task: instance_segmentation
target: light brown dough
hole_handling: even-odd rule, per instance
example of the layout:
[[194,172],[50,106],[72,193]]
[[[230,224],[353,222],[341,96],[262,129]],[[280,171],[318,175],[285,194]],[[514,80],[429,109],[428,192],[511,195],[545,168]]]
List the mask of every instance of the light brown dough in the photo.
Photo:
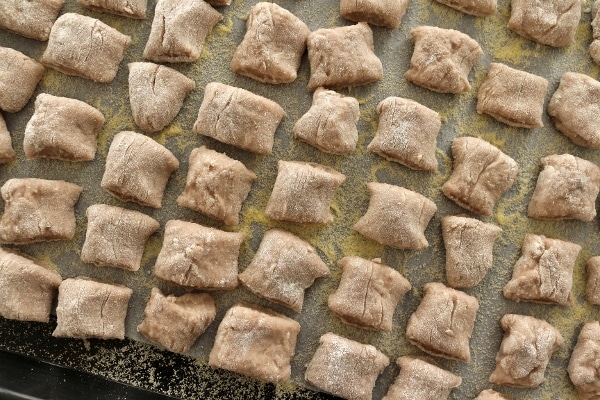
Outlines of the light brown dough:
[[589,259],[586,266],[587,270],[587,276],[586,289],[585,296],[587,301],[591,304],[600,305],[600,256],[596,256]]
[[510,400],[508,397],[502,394],[491,389],[487,389],[487,390],[482,391],[475,400]]
[[600,397],[600,367],[598,363],[598,354],[600,354],[600,323],[596,320],[585,324],[581,330],[576,344],[571,355],[568,367],[568,373],[571,381],[576,388],[579,399],[592,399]]
[[470,15],[481,17],[495,15],[497,11],[497,0],[437,0],[438,2]]
[[340,14],[345,18],[352,21],[361,22],[366,22],[377,26],[381,26],[394,29],[398,28],[402,19],[406,12],[408,6],[409,0],[386,1],[382,0],[340,0]]
[[83,6],[100,13],[105,12],[123,16],[136,19],[146,19],[147,0],[77,0],[77,3]]
[[2,71],[2,75],[0,75],[0,109],[13,113],[20,111],[28,102],[36,88],[44,73],[45,69],[40,63],[20,52],[14,49],[0,46],[0,71]]
[[13,161],[16,157],[16,153],[12,146],[12,141],[10,133],[7,127],[3,117],[0,112],[0,164],[7,163]]
[[594,62],[600,65],[600,1],[596,0],[593,4],[592,11],[592,24],[591,22],[593,33],[593,41],[590,47],[590,54]]
[[64,0],[2,0],[0,3],[0,27],[21,35],[27,37],[42,41],[48,40],[51,28],[57,18],[60,11],[64,3]]
[[593,60],[595,63],[600,65],[600,39],[594,39],[590,46],[590,55]]

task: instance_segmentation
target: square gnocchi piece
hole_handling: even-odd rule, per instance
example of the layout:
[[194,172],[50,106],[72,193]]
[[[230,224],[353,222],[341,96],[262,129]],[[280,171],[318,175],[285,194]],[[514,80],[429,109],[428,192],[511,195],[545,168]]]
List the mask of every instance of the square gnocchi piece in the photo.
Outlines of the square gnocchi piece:
[[27,37],[42,41],[48,40],[51,29],[64,3],[64,0],[4,0],[0,2],[0,27],[18,34]]
[[477,104],[476,109],[479,114],[485,113],[499,121],[512,126],[526,128],[543,127],[542,116],[548,82],[545,78],[523,71],[514,69],[500,63],[491,63],[488,75],[480,87],[477,98]]
[[57,319],[57,326],[52,335],[56,337],[64,337],[84,339],[90,338],[107,339],[124,339],[125,331],[125,320],[127,312],[129,299],[133,293],[131,289],[123,285],[106,283],[83,277],[65,279],[59,286],[58,304],[56,309]]
[[389,364],[389,358],[371,345],[360,343],[329,332],[321,336],[319,340],[319,345],[307,367],[305,374],[306,381],[323,391],[348,400],[371,400],[374,386],[377,378]]
[[156,6],[150,34],[143,53],[143,58],[156,62],[193,62],[199,59],[206,38],[218,22],[222,19],[222,15],[203,0],[158,0]]
[[242,163],[227,156],[202,146],[191,151],[189,159],[189,167],[184,191],[177,199],[177,203],[182,206],[197,211],[224,222],[228,225],[237,225],[242,204],[249,194],[253,182],[256,178],[255,173],[246,168]]
[[600,189],[600,167],[591,162],[569,154],[551,155],[540,159],[543,168],[539,175],[533,195],[528,206],[528,217],[542,219],[572,219],[584,221],[592,221],[596,215],[595,203]]
[[135,19],[146,19],[147,0],[77,0],[77,3],[88,8],[101,13],[105,12],[114,14]]
[[358,136],[357,124],[360,116],[359,103],[354,97],[345,96],[334,91],[320,87],[315,90],[311,108],[295,124],[293,130],[294,137],[315,147],[324,152],[333,154],[342,155],[351,153],[356,147]]
[[377,132],[375,137],[368,146],[367,149],[374,152],[387,159],[404,165],[412,169],[430,171],[437,171],[438,164],[435,154],[437,136],[441,127],[441,120],[438,113],[412,100],[396,97],[389,97],[378,103],[379,122]]
[[475,400],[510,400],[508,397],[502,394],[491,389],[489,389],[482,391]]
[[462,383],[461,377],[439,367],[429,360],[408,356],[398,357],[396,363],[400,368],[400,372],[395,381],[389,388],[387,393],[382,400],[446,400],[450,395],[451,391]]
[[29,178],[19,179],[15,178],[7,180],[0,190],[2,197],[5,202],[5,209],[0,222],[0,242],[7,243],[23,244],[36,242],[62,240],[69,240],[73,238],[76,226],[74,207],[78,200],[83,190],[80,186],[64,181]]
[[516,262],[511,280],[505,286],[503,292],[505,297],[517,301],[525,301],[554,304],[566,306],[571,306],[573,301],[571,292],[573,277],[573,271],[578,254],[581,250],[581,246],[573,243],[556,239],[551,239],[541,235],[527,234],[524,240],[521,257]]
[[328,307],[345,323],[363,328],[387,332],[392,330],[392,320],[396,307],[403,296],[412,289],[409,281],[398,272],[386,265],[382,264],[380,259],[375,259],[371,261],[358,257],[345,257],[338,261],[338,265],[342,271],[342,275],[338,288],[328,299]]
[[179,220],[171,220],[166,223],[163,244],[155,262],[154,274],[159,278],[176,283],[183,286],[212,290],[222,290],[233,289],[238,286],[238,258],[240,247],[244,239],[244,234],[239,232],[227,232],[193,223]]
[[406,334],[408,341],[427,353],[444,358],[467,362],[471,360],[469,343],[472,333],[479,304],[476,298],[465,293],[445,286],[439,282],[425,284],[423,298],[417,309],[411,316],[408,323]]
[[398,186],[381,183],[371,182],[366,184],[370,195],[369,206],[366,213],[356,223],[352,228],[364,236],[384,245],[401,249],[423,249],[429,245],[424,233],[429,222],[437,210],[435,203],[420,194]]
[[571,355],[568,367],[568,373],[571,381],[576,388],[579,399],[591,399],[600,397],[600,368],[598,365],[598,355],[600,352],[600,323],[596,320],[585,324],[580,331],[577,342]]
[[144,206],[155,208],[161,208],[163,194],[170,176],[179,166],[179,161],[169,150],[152,139],[142,134],[129,131],[122,131],[115,136],[110,146],[106,160],[106,167],[101,183],[101,187],[117,198],[123,201],[132,201]]
[[216,315],[216,309],[213,297],[205,293],[187,293],[178,297],[172,295],[166,296],[157,288],[152,288],[151,294],[144,311],[144,320],[137,326],[137,331],[153,342],[175,353],[187,353],[200,336],[213,321]]
[[147,132],[158,132],[171,123],[179,112],[187,95],[195,88],[195,82],[172,68],[147,62],[135,62],[128,64],[129,74],[128,78],[130,103],[134,120],[137,126]]
[[496,367],[489,379],[491,383],[524,388],[531,388],[536,387],[543,383],[545,371],[552,354],[564,345],[564,340],[560,332],[546,321],[527,316],[514,314],[505,314],[501,320],[501,326],[505,333],[496,357]]
[[42,57],[43,64],[65,74],[77,76],[95,81],[95,82],[108,83],[112,82],[116,76],[120,64],[124,56],[125,51],[131,42],[131,38],[97,19],[73,13],[66,13],[58,18],[51,30],[48,45]]
[[329,274],[329,268],[321,259],[314,248],[310,244],[291,233],[280,229],[271,229],[266,232],[255,255],[250,264],[238,277],[240,282],[252,292],[271,301],[281,304],[299,313],[302,309],[305,290],[311,286],[317,278],[323,277]]
[[26,321],[49,322],[49,317],[53,301],[57,290],[62,281],[60,274],[49,267],[17,252],[0,248],[0,316],[5,318]]
[[85,241],[82,248],[80,258],[84,263],[93,263],[99,266],[110,266],[132,271],[139,271],[146,241],[159,227],[158,221],[140,212],[102,204],[96,204],[89,207],[86,212],[88,223]]
[[325,224],[333,221],[333,217],[330,211],[330,204],[338,187],[346,180],[344,175],[327,166],[311,163],[279,160],[278,165],[278,174],[270,197],[265,212],[268,217],[275,220],[306,224]]
[[446,276],[448,285],[454,288],[468,288],[478,285],[493,265],[493,250],[494,242],[502,232],[501,228],[493,224],[482,222],[476,219],[460,216],[444,216],[441,220],[443,242],[446,250]]
[[587,272],[587,276],[585,296],[586,300],[591,304],[600,305],[600,256],[596,256],[589,259],[586,265]]
[[406,12],[408,6],[409,0],[399,0],[391,2],[383,0],[340,0],[340,12],[343,17],[349,20],[357,22],[366,22],[377,26],[381,26],[393,29],[398,28],[402,19]]
[[243,89],[216,82],[211,82],[205,88],[203,101],[199,109],[198,117],[193,127],[194,132],[257,154],[270,154],[273,148],[275,131],[286,113],[276,102]]
[[474,213],[485,216],[491,216],[496,203],[501,197],[513,184],[519,169],[517,163],[510,157],[491,144],[482,139],[471,137],[458,137],[452,141],[451,149],[454,160],[454,166],[452,174],[442,187],[443,193],[460,206]]
[[497,11],[497,0],[436,0],[440,3],[460,11],[464,13],[480,17],[495,15]]
[[295,351],[297,336],[301,328],[298,322],[281,314],[251,304],[237,303],[227,311],[217,331],[213,347],[209,355],[209,366],[225,369],[268,382],[280,382],[289,381],[291,374],[291,368],[290,361]]
[[13,161],[16,157],[16,153],[13,148],[11,136],[9,132],[2,114],[0,114],[0,164],[7,163]]
[[45,71],[44,66],[33,59],[14,49],[0,46],[0,71],[2,71],[2,75],[0,75],[0,109],[13,113],[20,111],[26,105],[33,94]]
[[404,74],[405,78],[415,84],[436,92],[445,93],[461,93],[468,92],[471,87],[469,83],[468,76],[472,68],[479,58],[484,54],[482,49],[476,41],[467,35],[456,30],[427,26],[420,26],[411,30],[411,34],[415,43],[414,51],[410,63],[410,69]]
[[297,77],[297,72],[300,66],[302,56],[306,48],[306,40],[310,32],[306,24],[290,12],[275,3],[265,2],[259,2],[250,9],[246,22],[247,29],[246,34],[234,53],[231,63],[231,69],[238,74],[266,83],[276,84],[293,82]]
[[54,96],[43,93],[37,96],[35,103],[35,112],[25,127],[23,149],[27,159],[44,158],[57,159],[69,161],[90,161],[94,159],[97,147],[97,136],[105,121],[103,114],[95,108],[82,101],[74,99]]
[[361,22],[354,25],[323,29],[319,29],[311,33],[307,40],[307,47],[311,73],[307,88],[312,91],[320,87],[331,89],[359,86],[380,80],[383,76],[383,67],[381,61],[374,53],[373,34],[367,23]]

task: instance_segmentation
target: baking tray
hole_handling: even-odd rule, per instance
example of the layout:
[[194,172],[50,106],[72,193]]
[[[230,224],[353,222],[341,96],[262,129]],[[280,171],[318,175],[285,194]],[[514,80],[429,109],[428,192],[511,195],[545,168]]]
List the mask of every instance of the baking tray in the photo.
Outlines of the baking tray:
[[[399,30],[373,27],[376,53],[383,61],[384,77],[380,82],[340,91],[359,100],[361,110],[358,147],[350,156],[328,155],[291,138],[293,123],[310,108],[312,95],[306,89],[310,70],[305,56],[296,81],[282,85],[266,85],[232,73],[228,65],[245,31],[245,16],[255,1],[234,0],[230,6],[217,8],[224,17],[209,36],[198,63],[168,64],[196,81],[196,86],[172,124],[152,137],[170,149],[182,164],[169,181],[161,209],[156,210],[118,201],[99,187],[111,138],[121,130],[138,130],[131,115],[127,87],[127,63],[141,60],[152,20],[155,0],[148,0],[148,19],[140,21],[93,12],[67,0],[61,12],[75,12],[98,18],[133,38],[114,83],[98,84],[48,69],[29,104],[17,114],[4,114],[19,160],[0,168],[0,185],[13,176],[63,179],[85,187],[76,208],[77,231],[73,241],[22,245],[21,250],[57,268],[64,278],[82,275],[126,285],[134,289],[126,322],[128,339],[121,341],[55,339],[50,336],[55,325],[0,320],[0,348],[164,394],[182,398],[320,398],[303,379],[305,367],[317,347],[320,335],[329,331],[375,346],[390,358],[391,364],[378,379],[373,398],[381,398],[399,371],[393,362],[400,355],[424,355],[404,338],[408,318],[419,304],[425,282],[445,281],[445,254],[441,238],[440,217],[467,213],[443,195],[440,188],[453,170],[449,146],[457,136],[476,136],[491,142],[517,161],[521,170],[514,185],[497,204],[493,217],[481,219],[498,224],[504,231],[494,247],[494,267],[479,285],[466,291],[481,302],[471,342],[471,363],[435,359],[443,367],[464,378],[461,386],[452,392],[451,399],[473,399],[481,390],[492,387],[488,381],[502,336],[499,320],[505,313],[520,313],[546,319],[560,330],[566,343],[552,358],[546,373],[547,382],[536,389],[493,388],[519,399],[576,398],[565,368],[583,322],[597,318],[597,310],[584,301],[585,263],[590,256],[600,254],[600,235],[597,217],[593,222],[532,220],[525,214],[540,168],[539,159],[545,155],[569,153],[600,164],[600,152],[576,146],[554,128],[547,114],[543,115],[544,127],[530,130],[510,127],[475,113],[476,95],[492,61],[544,76],[549,82],[546,104],[564,72],[575,71],[597,78],[600,71],[589,59],[591,3],[587,0],[574,44],[564,49],[549,48],[523,38],[505,28],[510,14],[509,0],[499,0],[497,15],[485,18],[471,17],[429,0],[411,0]],[[240,272],[248,265],[266,230],[275,227],[286,229],[311,242],[332,271],[307,291],[303,312],[297,314],[259,298],[243,288],[213,293],[218,307],[216,320],[186,356],[173,355],[150,344],[135,330],[152,287],[157,286],[168,294],[183,294],[185,289],[156,279],[151,272],[162,241],[166,220],[177,218],[246,234],[240,255]],[[291,383],[277,385],[265,384],[225,371],[211,369],[206,364],[216,330],[226,310],[238,300],[263,305],[296,319],[302,325],[293,361]],[[195,134],[191,131],[207,83],[217,81],[244,88],[278,102],[288,114],[276,131],[273,154],[261,157]],[[392,332],[378,333],[347,326],[327,309],[327,298],[337,287],[341,274],[335,262],[345,255],[379,258],[402,273],[414,287],[397,307]],[[84,100],[98,109],[106,116],[94,162],[74,163],[51,160],[25,160],[22,147],[24,127],[33,113],[33,98],[41,92]],[[228,228],[209,218],[178,206],[174,200],[183,191],[191,149],[204,145],[240,160],[259,175],[242,210],[240,226]],[[574,305],[567,307],[512,302],[502,297],[502,288],[510,278],[526,232],[577,242],[583,247],[574,272]],[[443,123],[437,142],[438,173],[417,172],[387,161],[365,149],[377,129],[377,103],[389,96],[409,97],[440,113]],[[409,30],[422,24],[457,29],[478,40],[485,53],[471,72],[472,91],[459,95],[438,94],[414,85],[404,79],[413,48]],[[396,184],[418,192],[433,200],[439,209],[425,231],[430,247],[420,251],[393,250],[369,240],[352,230],[352,226],[367,209],[369,198],[365,183],[372,181]],[[348,177],[331,203],[335,221],[325,226],[301,226],[269,220],[264,213],[280,159],[310,161],[333,167]],[[140,271],[133,272],[84,264],[78,259],[86,231],[85,209],[99,202],[142,211],[161,222],[161,229],[148,240]],[[306,22],[311,30],[352,24],[340,17],[338,0],[283,0],[276,2]],[[0,45],[11,47],[39,60],[47,44],[0,31]]]

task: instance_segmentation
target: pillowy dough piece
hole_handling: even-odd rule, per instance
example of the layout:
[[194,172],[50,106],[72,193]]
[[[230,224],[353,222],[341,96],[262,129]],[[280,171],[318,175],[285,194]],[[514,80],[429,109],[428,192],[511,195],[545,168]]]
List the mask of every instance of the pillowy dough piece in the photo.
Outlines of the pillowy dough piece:
[[224,222],[228,225],[237,225],[242,204],[249,194],[253,182],[256,178],[255,174],[240,162],[203,146],[191,151],[185,189],[177,199],[177,203],[182,206],[197,211]]
[[497,11],[497,0],[436,0],[440,3],[453,8],[462,12],[468,14],[480,17],[495,15]]
[[132,112],[136,125],[146,132],[158,132],[171,123],[179,112],[187,95],[195,88],[195,82],[172,68],[145,62],[135,62],[129,64],[129,93]]
[[0,248],[0,316],[10,319],[25,321],[49,322],[49,317],[54,297],[62,279],[59,273],[43,264],[16,252]]
[[52,335],[56,337],[64,337],[85,339],[89,338],[108,339],[124,339],[125,329],[125,321],[129,300],[134,291],[123,285],[105,283],[86,278],[78,277],[64,280],[59,287],[58,305],[56,310],[57,318],[57,326]]
[[475,63],[484,53],[478,43],[466,34],[455,30],[428,26],[421,26],[410,30],[415,43],[414,51],[410,63],[410,69],[404,74],[405,78],[415,84],[440,93],[461,93],[468,92],[471,87],[469,83],[468,76]]
[[105,121],[103,114],[95,108],[79,100],[62,97],[57,97],[43,93],[37,96],[35,103],[35,110],[25,129],[23,147],[27,159],[42,158],[58,159],[69,161],[90,161],[94,159],[97,147],[97,136]]
[[540,159],[543,169],[539,174],[536,186],[528,207],[528,217],[542,219],[574,219],[584,221],[592,221],[596,215],[595,203],[600,189],[600,168],[593,163],[569,154],[551,155]]
[[460,206],[474,213],[485,216],[491,216],[496,203],[500,198],[513,184],[519,169],[516,162],[497,148],[484,140],[472,137],[459,137],[453,140],[451,147],[454,163],[453,173],[443,186],[442,190],[445,195]]
[[320,344],[307,367],[305,374],[305,379],[316,388],[348,400],[371,400],[374,386],[377,378],[389,364],[389,359],[372,345],[364,344],[345,338],[329,332],[321,336],[319,340]]
[[9,132],[3,117],[0,113],[0,164],[7,163],[15,159],[16,157],[16,153],[12,147],[12,143],[11,136]]
[[563,345],[564,340],[559,331],[547,322],[533,317],[513,314],[505,314],[500,321],[504,332],[504,336],[496,357],[496,367],[489,379],[492,383],[516,387],[531,388],[536,387],[543,383],[545,370],[552,354]]
[[587,279],[585,296],[587,301],[591,304],[600,305],[600,256],[596,256],[589,259],[586,266],[587,270]]
[[0,109],[13,113],[20,111],[26,105],[33,94],[44,73],[45,69],[42,65],[33,59],[14,49],[0,46],[0,71],[2,71],[2,75],[0,75]]
[[568,371],[570,379],[576,389],[580,399],[591,399],[600,397],[600,368],[597,361],[597,356],[600,352],[600,323],[596,321],[585,323],[581,330],[576,344],[571,355],[568,367]]
[[406,12],[408,6],[409,0],[398,0],[391,2],[383,0],[340,0],[340,12],[343,17],[349,20],[359,22],[366,22],[377,26],[381,26],[393,29],[398,28],[402,19]]
[[0,2],[0,27],[18,34],[27,37],[42,41],[48,40],[51,29],[64,3],[64,0],[4,0]]
[[545,96],[547,91],[548,81],[544,78],[527,72],[514,69],[499,63],[491,63],[488,75],[480,87],[478,94],[477,110],[479,114],[485,113],[502,122],[515,127],[532,128],[543,126],[542,117]]
[[382,79],[383,75],[383,67],[381,62],[374,52],[373,35],[371,30],[367,23],[361,22],[355,25],[324,29],[319,29],[311,33],[306,41],[311,72],[308,89],[312,91],[319,87],[334,89],[364,85]]
[[401,249],[422,249],[428,247],[428,242],[425,237],[424,232],[430,220],[438,209],[435,203],[420,194],[398,186],[381,183],[370,182],[366,184],[370,195],[370,202],[366,213],[357,222],[353,228],[364,236],[384,245]]
[[154,272],[157,277],[184,286],[202,289],[216,289],[223,290],[236,288],[238,284],[238,257],[241,245],[244,239],[244,234],[239,232],[227,232],[193,223],[177,220],[171,220],[166,223],[163,244],[155,265]]
[[149,38],[143,53],[143,58],[156,62],[192,62],[198,60],[205,40],[215,26],[222,18],[221,14],[204,1],[200,0],[158,0],[156,6]]
[[574,268],[576,259],[582,247],[574,243],[555,239],[551,239],[541,235],[527,234],[524,241],[521,256],[515,265],[512,278],[503,289],[505,297],[517,301],[528,301],[540,303],[546,303],[570,306],[573,301],[571,292]]
[[286,231],[278,229],[272,229],[266,232],[255,255],[250,264],[238,277],[241,283],[254,293],[269,300],[285,306],[299,313],[302,309],[305,289],[309,288],[317,278],[323,277],[329,274],[329,268],[321,259],[315,250],[309,243]]
[[110,146],[106,161],[106,167],[100,186],[117,198],[123,201],[132,201],[144,206],[160,208],[163,194],[170,176],[179,166],[179,160],[166,148],[145,135],[128,131],[122,131],[115,136]]
[[296,123],[293,129],[294,137],[315,147],[324,152],[341,155],[351,153],[356,147],[358,136],[357,124],[360,116],[359,103],[355,98],[346,96],[320,87],[315,90],[311,108]]
[[592,24],[591,22],[593,33],[593,41],[590,47],[590,54],[592,58],[596,63],[600,65],[600,1],[596,0],[593,5],[592,10]]
[[379,121],[377,133],[372,142],[368,145],[367,149],[374,152],[387,159],[404,165],[412,169],[430,171],[437,171],[438,164],[435,155],[437,136],[441,127],[441,120],[438,113],[412,100],[396,97],[388,97],[378,104]]
[[136,330],[153,342],[158,344],[175,353],[187,353],[200,336],[213,321],[216,315],[216,309],[214,299],[209,294],[201,293],[188,293],[178,297],[170,295],[166,296],[157,288],[153,288],[144,312],[144,319]]
[[253,305],[238,303],[228,310],[219,326],[215,339],[214,345],[209,355],[209,366],[225,369],[268,382],[278,382],[289,381],[291,374],[290,361],[295,352],[296,340],[301,327],[299,323],[281,314]]
[[475,400],[510,400],[508,397],[502,394],[491,389],[489,389],[481,392]]
[[574,42],[576,32],[581,16],[583,0],[549,0],[545,1],[529,0],[511,0],[511,16],[507,27],[522,36],[538,43],[556,47],[564,47]]
[[271,154],[273,146],[275,131],[286,113],[278,104],[271,100],[242,89],[216,82],[212,82],[207,85],[204,92],[204,98],[199,110],[198,117],[193,128],[194,132],[240,148],[249,151],[259,154]]
[[98,12],[105,12],[136,19],[146,19],[147,0],[77,0],[77,3],[83,6]]
[[320,164],[279,160],[278,165],[278,173],[265,213],[270,219],[306,224],[314,223],[323,224],[334,221],[330,210],[330,204],[338,188],[345,180],[345,176],[331,168]]
[[338,265],[342,271],[342,276],[338,289],[328,298],[328,306],[338,317],[348,324],[368,329],[387,332],[392,330],[392,320],[396,307],[401,299],[411,288],[409,281],[396,271],[388,266],[382,264],[380,259],[375,259],[371,261],[358,257],[345,257],[338,261]]
[[448,285],[454,288],[469,288],[478,285],[493,265],[493,250],[494,242],[502,232],[501,228],[493,224],[482,222],[478,220],[461,216],[445,216],[441,218],[442,233],[446,254],[446,274]]
[[428,360],[408,356],[398,357],[396,363],[400,368],[400,372],[394,383],[390,386],[386,395],[382,400],[445,400],[450,396],[451,390],[459,386],[462,382],[461,377],[455,375],[437,366]]
[[7,243],[23,244],[44,241],[69,240],[73,238],[76,226],[74,208],[83,190],[80,186],[63,181],[32,178],[16,179],[7,180],[0,190],[2,197],[5,202],[5,209],[0,222],[0,242]]
[[156,220],[140,212],[102,204],[97,204],[89,207],[86,212],[88,222],[86,238],[81,251],[81,260],[86,263],[93,263],[99,266],[110,266],[132,271],[139,271],[146,241],[160,226]]
[[48,44],[42,58],[42,63],[65,74],[77,76],[103,83],[108,83],[114,80],[126,49],[131,42],[131,38],[121,33],[117,30],[96,19],[78,14],[68,13],[59,17],[52,28]]

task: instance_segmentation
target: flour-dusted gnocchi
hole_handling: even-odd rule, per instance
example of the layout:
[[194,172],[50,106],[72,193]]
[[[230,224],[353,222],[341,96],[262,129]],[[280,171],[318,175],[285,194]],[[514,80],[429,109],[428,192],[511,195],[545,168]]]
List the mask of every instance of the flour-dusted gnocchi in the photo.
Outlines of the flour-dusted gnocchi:
[[587,301],[591,304],[600,305],[600,256],[590,257],[586,264],[587,274],[586,289],[585,296]]
[[105,12],[127,17],[137,19],[146,19],[147,0],[77,0],[77,3],[83,6],[98,12]]
[[575,387],[580,399],[592,399],[600,396],[600,368],[597,362],[597,356],[600,351],[600,324],[597,320],[585,323],[580,332],[569,362],[568,369],[569,378]]
[[487,390],[482,391],[475,400],[510,400],[508,397],[502,394],[491,389],[487,389]]
[[439,2],[447,6],[451,7],[464,13],[480,17],[495,15],[497,11],[497,0],[436,0]]
[[593,5],[592,10],[592,20],[593,40],[590,46],[590,55],[595,63],[600,64],[600,1],[596,0]]
[[7,163],[13,161],[16,157],[16,153],[13,148],[11,136],[9,132],[2,114],[0,114],[0,164]]
[[349,20],[359,22],[366,22],[377,26],[381,26],[393,29],[398,28],[402,19],[406,12],[408,6],[409,0],[400,0],[391,2],[383,0],[340,0],[340,12],[343,17]]
[[20,111],[28,103],[43,75],[45,70],[44,66],[33,59],[18,51],[11,48],[0,46],[0,70],[2,73],[0,76],[0,109],[9,112],[14,113]]
[[20,35],[42,41],[47,41],[50,34],[50,31],[57,18],[60,11],[64,4],[64,0],[3,0],[0,4],[0,28],[6,29]]

